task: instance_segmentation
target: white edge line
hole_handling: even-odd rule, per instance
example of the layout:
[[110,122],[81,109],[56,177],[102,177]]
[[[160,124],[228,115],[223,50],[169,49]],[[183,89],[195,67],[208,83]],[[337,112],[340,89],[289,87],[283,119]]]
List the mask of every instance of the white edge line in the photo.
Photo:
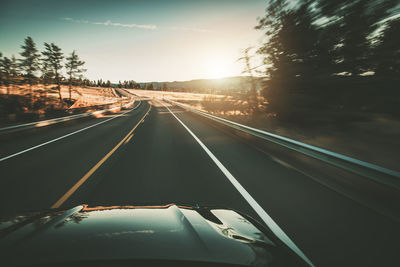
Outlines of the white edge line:
[[311,266],[314,266],[310,260],[305,255],[286,234],[270,216],[266,212],[237,180],[203,143],[174,113],[164,104],[163,104],[168,110],[192,136],[209,156],[223,173],[248,203],[255,211],[271,230],[277,236],[298,255],[304,260]]
[[65,138],[74,134],[78,133],[96,126],[114,119],[134,110],[140,106],[141,102],[141,100],[138,105],[136,107],[129,110],[123,113],[108,119],[94,124],[89,126],[70,133],[65,135],[51,140],[38,145],[32,147],[21,151],[2,158],[0,159],[0,163],[1,162],[19,155],[35,149],[46,145],[57,141]]

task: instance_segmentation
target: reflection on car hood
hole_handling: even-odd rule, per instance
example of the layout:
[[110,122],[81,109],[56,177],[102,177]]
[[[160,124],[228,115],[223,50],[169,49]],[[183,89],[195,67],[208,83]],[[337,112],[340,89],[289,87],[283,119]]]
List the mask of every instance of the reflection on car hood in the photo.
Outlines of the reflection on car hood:
[[67,210],[47,212],[16,217],[0,222],[0,229],[2,236],[0,243],[0,249],[10,263],[23,265],[71,262],[82,262],[108,260],[162,260],[221,263],[257,266],[273,266],[292,263],[297,266],[303,262],[260,226],[252,223],[250,219],[232,210],[217,208],[208,208],[188,207],[172,205],[160,206],[146,206],[88,207],[84,205]]

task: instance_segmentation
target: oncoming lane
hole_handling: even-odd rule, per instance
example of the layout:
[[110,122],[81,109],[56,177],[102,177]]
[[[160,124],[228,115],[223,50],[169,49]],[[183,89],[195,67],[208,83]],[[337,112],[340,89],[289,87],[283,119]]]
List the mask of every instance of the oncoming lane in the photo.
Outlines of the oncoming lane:
[[[113,148],[132,128],[143,116],[149,107],[148,102],[143,102],[138,108],[124,114],[120,113],[113,119],[101,124],[40,147],[4,161],[0,162],[0,173],[2,173],[0,181],[0,216],[26,211],[35,211],[49,208],[74,184]],[[71,126],[66,129],[48,127],[46,137],[57,136],[61,132],[70,132]],[[77,130],[87,127],[86,120],[81,127],[72,126]],[[91,121],[90,125],[98,123]],[[34,138],[35,134],[27,139]]]

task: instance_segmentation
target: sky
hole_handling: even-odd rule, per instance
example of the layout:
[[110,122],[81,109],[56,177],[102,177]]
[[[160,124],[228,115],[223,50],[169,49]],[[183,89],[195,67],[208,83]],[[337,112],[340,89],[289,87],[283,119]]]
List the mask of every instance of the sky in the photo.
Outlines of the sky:
[[92,80],[100,78],[114,82],[121,80],[133,80],[140,82],[187,80],[205,78],[216,78],[240,75],[243,69],[243,63],[237,62],[245,48],[259,45],[263,33],[253,28],[257,25],[257,18],[264,16],[266,0],[145,0],[141,1],[115,0],[67,0],[0,0],[0,51],[4,56],[19,55],[23,41],[27,36],[31,36],[41,51],[45,42],[53,42],[62,48],[66,55],[74,50],[85,61],[86,77]]

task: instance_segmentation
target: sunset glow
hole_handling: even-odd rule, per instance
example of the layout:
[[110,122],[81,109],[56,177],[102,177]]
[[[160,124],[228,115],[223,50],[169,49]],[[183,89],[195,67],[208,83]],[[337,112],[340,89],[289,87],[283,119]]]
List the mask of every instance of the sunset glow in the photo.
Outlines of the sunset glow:
[[4,56],[19,55],[20,49],[18,45],[29,35],[34,39],[41,52],[44,42],[53,42],[60,46],[66,55],[76,49],[78,54],[86,63],[87,71],[84,75],[89,79],[104,79],[116,83],[120,80],[133,80],[142,82],[163,81],[172,81],[226,77],[240,75],[244,65],[237,61],[243,49],[256,44],[262,36],[261,32],[254,29],[258,17],[264,13],[265,0],[233,0],[229,1],[215,0],[194,1],[190,0],[152,1],[119,1],[82,1],[72,0],[68,1],[8,1],[7,12],[1,12],[0,21],[0,35],[7,38],[0,38],[1,51]]
[[215,79],[220,78],[231,76],[233,76],[234,72],[232,65],[227,62],[220,60],[216,59],[212,59],[208,64],[208,72],[207,77]]

